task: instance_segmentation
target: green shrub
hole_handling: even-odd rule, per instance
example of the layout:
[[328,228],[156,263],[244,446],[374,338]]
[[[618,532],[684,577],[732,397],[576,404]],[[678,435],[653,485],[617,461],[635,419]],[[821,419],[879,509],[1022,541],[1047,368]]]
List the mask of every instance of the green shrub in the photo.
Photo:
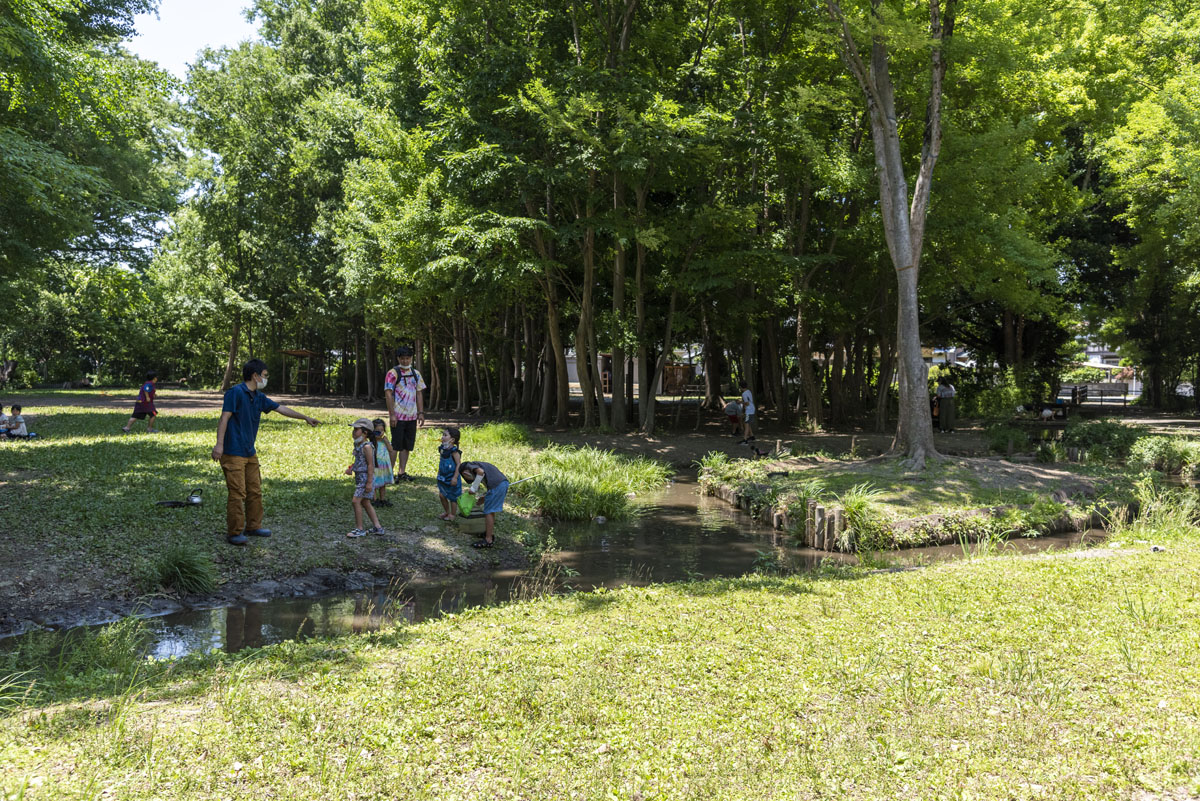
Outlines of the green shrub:
[[1065,384],[1103,383],[1109,381],[1109,372],[1100,368],[1090,367],[1076,367],[1063,373],[1061,381]]
[[552,446],[539,453],[537,463],[540,476],[513,490],[531,500],[540,513],[550,518],[568,520],[587,520],[598,516],[619,519],[631,516],[637,512],[632,496],[663,486],[670,477],[669,467],[646,457],[629,457],[589,447],[575,448]]
[[528,444],[530,439],[528,430],[524,427],[515,423],[503,422],[495,422],[477,426],[470,426],[462,429],[463,446],[481,447],[491,445]]
[[1024,429],[1007,425],[990,425],[985,430],[985,437],[991,450],[998,453],[1007,453],[1011,441],[1013,449],[1019,451],[1024,449],[1029,443],[1029,433]]
[[[881,507],[878,500],[883,493],[868,483],[864,483],[855,486],[841,495],[838,500],[844,511],[847,524],[846,536],[856,541],[858,550],[869,551],[883,550],[889,547],[891,538],[890,520],[887,514]],[[847,543],[838,543],[843,547]]]
[[1141,470],[1156,470],[1170,474],[1180,473],[1189,478],[1200,475],[1200,442],[1177,437],[1156,435],[1143,437],[1138,440],[1130,450],[1128,461],[1130,467]]
[[996,385],[978,390],[964,411],[969,415],[979,417],[987,421],[1000,421],[1011,420],[1016,413],[1017,407],[1024,403],[1025,394],[1011,373],[1004,373]]
[[1064,446],[1078,447],[1088,452],[1089,461],[1123,460],[1127,458],[1134,443],[1145,434],[1145,428],[1138,426],[1127,425],[1114,420],[1106,418],[1069,425],[1064,434],[1062,442]]
[[212,592],[217,585],[217,572],[211,554],[190,543],[179,541],[172,543],[153,559],[141,561],[133,570],[135,584],[142,593],[149,594],[161,589],[175,589],[185,593],[200,594]]

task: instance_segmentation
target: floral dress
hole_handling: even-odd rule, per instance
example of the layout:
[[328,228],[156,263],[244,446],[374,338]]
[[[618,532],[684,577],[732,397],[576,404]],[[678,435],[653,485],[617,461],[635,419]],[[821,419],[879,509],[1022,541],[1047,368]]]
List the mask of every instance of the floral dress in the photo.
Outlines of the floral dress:
[[374,481],[373,486],[376,488],[384,487],[393,483],[393,476],[389,452],[385,445],[375,444],[375,463]]
[[364,450],[367,441],[355,444],[353,452],[354,460],[352,469],[355,480],[355,489],[353,497],[371,500],[374,496],[374,487],[368,483],[368,464]]

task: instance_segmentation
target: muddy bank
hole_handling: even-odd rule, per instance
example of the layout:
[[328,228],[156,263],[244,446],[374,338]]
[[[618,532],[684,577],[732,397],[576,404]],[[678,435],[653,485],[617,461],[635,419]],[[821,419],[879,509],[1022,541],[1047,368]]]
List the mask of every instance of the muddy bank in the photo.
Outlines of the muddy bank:
[[[298,598],[364,590],[397,582],[470,575],[486,569],[522,569],[528,566],[527,552],[520,544],[498,538],[496,548],[483,550],[472,549],[473,535],[458,534],[429,541],[442,532],[431,525],[421,530],[388,534],[389,547],[376,557],[365,554],[361,565],[351,568],[316,567],[301,574],[257,576],[254,580],[224,583],[213,593],[198,595],[170,592],[140,595],[128,585],[112,586],[105,572],[96,567],[81,567],[67,579],[60,566],[52,566],[41,577],[28,575],[0,580],[0,639],[38,629],[61,629],[112,622],[132,614],[155,617],[191,609],[200,610],[287,598]],[[259,542],[246,547],[270,547]]]

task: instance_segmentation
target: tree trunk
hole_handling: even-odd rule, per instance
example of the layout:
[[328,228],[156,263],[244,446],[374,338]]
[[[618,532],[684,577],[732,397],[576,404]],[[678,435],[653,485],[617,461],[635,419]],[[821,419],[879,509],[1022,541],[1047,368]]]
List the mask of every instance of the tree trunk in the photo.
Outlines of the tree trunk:
[[[589,223],[585,229],[582,248],[583,268],[582,294],[580,300],[580,314],[575,337],[575,348],[577,360],[577,372],[583,403],[583,428],[593,428],[596,424],[596,417],[593,408],[595,390],[593,386],[593,370],[597,356],[591,349],[591,328],[590,323],[593,312],[595,271],[595,227]],[[592,210],[589,203],[582,212],[577,212],[577,219],[585,218],[590,221]],[[589,181],[589,190],[594,183],[594,172]]]
[[365,355],[366,363],[367,391],[368,400],[374,401],[383,396],[380,387],[377,353],[378,347],[377,339],[368,334],[366,338],[366,351]]
[[544,371],[543,378],[543,390],[540,409],[538,417],[538,423],[544,425],[549,423],[551,404],[559,384],[557,376],[558,360],[552,352],[553,348],[548,338],[544,346],[544,352],[542,362]]
[[849,23],[836,0],[825,0],[830,16],[840,29],[843,59],[864,93],[870,123],[880,195],[880,213],[898,287],[897,349],[900,384],[900,419],[892,451],[904,450],[911,468],[922,469],[927,458],[937,457],[927,399],[927,370],[921,355],[918,295],[918,273],[934,169],[940,153],[941,137],[941,107],[947,63],[943,49],[953,32],[956,0],[945,0],[944,14],[940,0],[929,0],[931,42],[929,78],[924,134],[918,173],[910,199],[900,143],[894,89],[890,75],[887,42],[882,27],[873,33],[869,66],[862,58]]
[[240,338],[241,316],[240,312],[235,312],[232,326],[229,353],[225,372],[221,386],[221,390],[225,391],[232,387],[236,381],[234,380],[237,360],[237,356],[240,344]]
[[880,337],[880,370],[879,383],[875,413],[875,432],[880,433],[886,432],[887,427],[891,386],[894,377],[895,363],[894,348],[892,342],[885,337]]
[[468,357],[465,333],[465,325],[460,316],[453,323],[453,328],[456,375],[456,413],[464,414],[470,411],[467,361]]
[[[627,252],[624,244],[618,236],[615,246],[613,273],[613,297],[614,327],[612,342],[612,373],[611,379],[612,411],[611,427],[614,431],[620,433],[627,429],[627,416],[624,389],[624,379],[626,354],[624,342],[625,286],[626,274]],[[614,180],[614,210],[620,215],[625,211],[625,186],[617,176]]]
[[672,350],[672,332],[677,296],[677,290],[672,290],[664,329],[663,348],[656,363],[653,373],[649,376],[642,392],[640,406],[642,410],[640,430],[642,434],[650,435],[654,433],[655,419],[656,394],[653,390],[662,375]]
[[846,337],[844,333],[838,333],[835,338],[830,373],[829,389],[831,422],[837,424],[843,422],[844,416],[844,362]]
[[705,301],[701,303],[701,328],[705,382],[705,394],[704,407],[711,410],[722,411],[724,404],[724,399],[721,384],[720,366],[715,339],[708,315],[708,305]]

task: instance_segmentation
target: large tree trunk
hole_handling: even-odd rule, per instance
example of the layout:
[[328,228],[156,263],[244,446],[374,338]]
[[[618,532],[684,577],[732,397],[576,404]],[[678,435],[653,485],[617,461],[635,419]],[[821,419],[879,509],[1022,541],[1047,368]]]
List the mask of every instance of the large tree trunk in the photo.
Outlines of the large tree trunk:
[[453,322],[453,328],[456,376],[456,400],[455,413],[464,414],[470,410],[467,360],[470,356],[467,352],[467,346],[465,332],[465,322],[461,321],[461,317]]
[[708,315],[707,301],[701,303],[701,327],[705,384],[705,392],[704,407],[711,410],[722,411],[724,404],[724,400],[721,383],[720,366],[720,359],[717,352],[717,346]]
[[[582,293],[580,299],[580,312],[575,339],[578,378],[583,402],[583,428],[590,428],[596,425],[596,417],[593,409],[594,393],[593,380],[597,354],[591,348],[591,324],[594,302],[595,262],[595,227],[591,224],[592,212],[589,193],[588,198],[582,208],[576,207],[577,220],[587,219],[582,248],[583,270]],[[589,190],[594,187],[596,173],[592,172],[589,178]]]
[[[931,44],[928,96],[920,164],[910,203],[908,185],[903,162],[886,39],[882,28],[874,29],[868,66],[861,56],[850,25],[836,0],[825,0],[831,17],[840,28],[843,58],[864,93],[870,121],[880,193],[880,209],[886,240],[897,279],[898,295],[897,345],[900,386],[900,419],[892,451],[905,451],[910,468],[922,469],[928,457],[937,457],[927,399],[927,369],[921,355],[918,295],[918,272],[934,168],[941,146],[941,105],[947,64],[943,48],[953,31],[956,0],[945,0],[944,15],[940,0],[929,0]],[[873,14],[878,14],[879,0],[873,0]]]
[[226,392],[235,382],[235,375],[237,356],[240,345],[240,338],[241,316],[240,312],[235,312],[231,331],[230,346],[225,373],[222,381],[221,390]]

